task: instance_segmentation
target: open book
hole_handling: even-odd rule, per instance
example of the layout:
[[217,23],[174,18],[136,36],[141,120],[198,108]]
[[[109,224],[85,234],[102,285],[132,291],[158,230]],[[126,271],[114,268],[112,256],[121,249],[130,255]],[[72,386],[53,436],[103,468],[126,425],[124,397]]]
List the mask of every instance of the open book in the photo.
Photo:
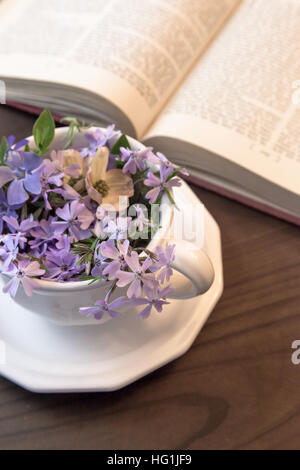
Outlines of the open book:
[[300,225],[300,106],[295,99],[300,78],[299,48],[300,40],[300,0],[39,0],[0,0],[0,77],[6,84],[8,102],[50,109],[58,115],[74,115],[85,120],[103,124],[115,122],[120,129],[162,152],[174,162],[187,168],[193,181]]

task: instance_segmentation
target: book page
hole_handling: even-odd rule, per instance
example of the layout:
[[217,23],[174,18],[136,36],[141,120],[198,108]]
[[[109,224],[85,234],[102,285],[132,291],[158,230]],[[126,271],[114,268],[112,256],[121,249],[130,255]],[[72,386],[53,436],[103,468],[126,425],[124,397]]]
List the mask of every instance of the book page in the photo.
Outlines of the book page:
[[[227,24],[206,52],[150,131],[148,136],[168,136],[184,140],[207,149],[230,160],[299,195],[300,191],[300,75],[300,2],[296,0],[244,0]],[[191,166],[197,169],[197,161],[191,162]]]
[[43,80],[75,86],[98,93],[108,99],[123,110],[132,122],[137,132],[137,136],[141,136],[211,39],[240,0],[62,0],[11,0],[0,3],[7,11],[0,9],[1,24],[0,31],[0,77],[13,77],[17,78]]

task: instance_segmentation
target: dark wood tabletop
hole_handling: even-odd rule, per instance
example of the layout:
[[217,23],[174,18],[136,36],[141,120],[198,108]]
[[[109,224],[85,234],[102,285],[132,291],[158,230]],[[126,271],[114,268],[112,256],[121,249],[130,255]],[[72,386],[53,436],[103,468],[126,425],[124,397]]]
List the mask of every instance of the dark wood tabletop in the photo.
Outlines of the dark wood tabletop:
[[[300,367],[291,363],[292,342],[300,338],[300,245],[299,228],[204,190],[192,187],[221,226],[225,283],[224,294],[191,349],[181,358],[120,391],[109,393],[71,394],[33,394],[0,377],[0,449],[232,449],[300,449]],[[31,134],[34,117],[1,105],[0,110],[1,135],[15,134],[19,138]]]

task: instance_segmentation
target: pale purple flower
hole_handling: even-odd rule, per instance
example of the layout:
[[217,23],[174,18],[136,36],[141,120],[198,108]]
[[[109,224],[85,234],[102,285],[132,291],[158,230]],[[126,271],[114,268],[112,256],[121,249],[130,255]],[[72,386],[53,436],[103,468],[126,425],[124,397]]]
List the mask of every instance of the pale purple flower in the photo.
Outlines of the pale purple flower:
[[34,227],[30,231],[30,235],[35,239],[28,242],[32,249],[36,249],[41,245],[45,243],[48,244],[57,239],[57,237],[55,233],[55,229],[52,222],[58,221],[56,217],[49,217],[49,220],[43,219]]
[[142,292],[142,286],[147,285],[150,287],[154,286],[155,282],[154,274],[145,272],[152,266],[152,262],[150,257],[148,256],[144,262],[140,265],[139,257],[137,252],[133,251],[131,255],[125,256],[125,260],[131,272],[119,270],[116,274],[117,279],[118,277],[117,286],[122,287],[126,286],[130,283],[127,293],[128,298],[137,297],[141,296]]
[[[133,227],[135,228],[140,232],[142,232],[145,226],[152,227],[153,225],[145,215],[145,212],[147,210],[145,206],[144,207],[136,203],[133,207],[135,208],[137,216],[132,222]],[[145,211],[144,210],[145,207]]]
[[98,238],[102,240],[106,239],[107,237],[106,229],[108,221],[107,219],[102,219],[104,220],[96,220],[95,224],[92,230],[93,230],[93,232],[96,236]]
[[168,159],[165,155],[160,152],[155,153],[157,154],[151,153],[153,154],[149,155],[148,161],[154,164],[163,164],[166,166],[172,166],[173,170],[174,168],[173,164],[168,160]]
[[41,166],[41,158],[32,152],[20,152],[12,151],[9,156],[6,162],[7,166],[0,166],[0,187],[11,181],[7,191],[7,200],[9,205],[17,205],[22,204],[30,198],[27,192],[38,196],[41,192],[41,185],[38,172],[36,170]]
[[124,269],[127,265],[125,261],[125,256],[127,255],[129,247],[129,241],[127,240],[122,241],[120,240],[117,241],[117,246],[115,245],[115,241],[110,239],[110,240],[102,242],[99,246],[99,251],[101,255],[103,260],[113,260],[106,264],[106,266],[103,272],[104,275],[108,275],[108,279],[111,280],[115,279],[117,272]]
[[111,292],[109,291],[104,300],[100,300],[95,302],[94,307],[86,307],[80,308],[80,314],[88,316],[94,316],[95,319],[101,319],[105,313],[106,313],[112,317],[117,317],[119,314],[118,309],[128,304],[125,296],[120,297],[109,303],[109,299]]
[[4,192],[2,188],[0,188],[0,236],[3,232],[3,225],[4,227],[3,221],[3,217],[6,216],[10,216],[17,217],[17,215],[15,211],[18,207],[19,206],[9,206]]
[[69,201],[76,200],[82,204],[83,204],[91,211],[95,211],[97,206],[97,204],[87,195],[83,196],[79,193],[71,186],[68,184],[64,184],[62,188],[57,189],[55,192],[61,195],[65,199]]
[[35,227],[38,226],[38,222],[34,220],[32,213],[28,218],[23,220],[19,223],[17,219],[15,217],[11,216],[7,217],[8,216],[4,216],[3,219],[7,224],[9,228],[12,233],[18,233],[20,234],[19,243],[21,248],[24,249],[25,244],[27,241],[27,236],[30,231]]
[[88,142],[88,147],[82,148],[80,152],[83,157],[90,156],[94,156],[96,153],[98,148],[101,147],[106,146],[112,138],[113,139],[117,138],[121,135],[120,131],[115,131],[115,126],[110,124],[104,132],[100,129],[96,129],[93,133],[86,133],[85,136]]
[[66,251],[70,251],[71,245],[70,241],[70,237],[66,234],[62,234],[64,235],[58,235],[57,238],[56,248],[60,250],[65,249]]
[[109,236],[110,239],[123,239],[127,238],[127,233],[129,225],[132,219],[131,217],[118,217],[114,220],[109,218],[107,225],[104,230]]
[[154,187],[144,196],[149,200],[150,204],[154,204],[157,199],[165,190],[169,190],[173,187],[182,185],[179,178],[174,178],[168,179],[174,170],[172,166],[160,165],[160,176],[157,176],[150,172],[147,173],[147,179],[145,179],[144,184],[147,186]]
[[[155,288],[150,292],[148,288],[147,298],[135,298],[130,301],[130,305],[136,306],[140,306],[145,305],[144,309],[137,315],[145,319],[148,318],[150,314],[153,307],[155,308],[158,313],[162,312],[163,306],[169,304],[164,298],[173,290],[168,286],[161,290]],[[145,285],[145,291],[147,291],[147,287]]]
[[151,271],[159,271],[157,276],[157,280],[162,283],[168,282],[173,274],[172,265],[175,259],[175,249],[176,245],[174,243],[173,245],[166,243],[164,250],[160,245],[156,248],[155,252],[159,260],[151,267]]
[[35,261],[31,262],[23,260],[16,265],[12,264],[10,269],[2,272],[2,274],[5,274],[11,277],[11,280],[4,286],[3,291],[5,293],[9,293],[11,297],[15,297],[17,290],[21,282],[27,296],[32,296],[33,292],[33,289],[38,288],[38,284],[33,277],[38,277],[42,276],[45,272],[45,270],[40,268],[39,262]]
[[[172,162],[168,160],[168,159],[165,155],[160,152],[158,152],[155,154],[153,153],[149,155],[148,160],[148,162],[161,165],[162,164],[166,167],[170,167],[174,170],[173,171],[180,167],[179,166],[172,163]],[[188,171],[184,168],[181,168],[180,173],[186,176],[190,175],[189,174]]]
[[46,259],[44,264],[47,269],[47,271],[44,277],[45,279],[54,280],[58,282],[62,282],[69,281],[72,277],[76,276],[83,271],[84,266],[77,266],[78,256],[74,256],[70,251],[63,249],[58,251],[53,249],[48,251],[47,254]]
[[77,201],[72,201],[71,203],[67,203],[63,208],[59,208],[55,211],[57,215],[62,221],[53,222],[53,226],[57,234],[60,235],[66,231],[70,234],[71,240],[72,242],[77,241],[91,237],[91,233],[88,229],[92,223],[95,219],[94,215],[82,204]]
[[6,271],[9,267],[10,263],[16,259],[18,255],[19,251],[19,242],[20,234],[17,234],[16,236],[8,234],[9,235],[4,236],[1,241],[3,244],[0,248],[0,258],[2,259],[3,263],[0,267],[1,271]]
[[105,261],[105,257],[103,256],[102,255],[100,249],[100,244],[98,244],[95,249],[94,254],[94,265],[91,271],[91,275],[96,278],[99,277],[103,277],[103,271],[107,264]]
[[12,151],[16,151],[28,144],[28,140],[27,139],[23,139],[20,141],[16,143],[15,142],[15,136],[13,135],[9,135],[11,136],[8,136],[6,140],[7,140],[8,148],[7,153],[11,152]]
[[122,170],[125,173],[130,172],[128,173],[135,174],[137,169],[141,171],[146,170],[146,164],[149,153],[152,151],[152,148],[150,147],[140,150],[133,150],[126,148],[122,147],[120,148],[121,156],[121,161],[126,162]]
[[106,231],[109,219],[109,212],[100,205],[99,205],[96,211],[96,217],[97,219],[94,226],[93,231],[95,233],[96,237],[103,240],[107,238],[108,235]]
[[[47,159],[42,164],[38,171],[40,179],[41,187],[41,193],[43,197],[45,206],[45,210],[50,211],[52,208],[48,200],[48,193],[55,191],[50,185],[58,187],[62,186],[63,183],[64,173],[58,173],[56,167],[54,163]],[[39,198],[38,194],[31,202],[35,202]]]

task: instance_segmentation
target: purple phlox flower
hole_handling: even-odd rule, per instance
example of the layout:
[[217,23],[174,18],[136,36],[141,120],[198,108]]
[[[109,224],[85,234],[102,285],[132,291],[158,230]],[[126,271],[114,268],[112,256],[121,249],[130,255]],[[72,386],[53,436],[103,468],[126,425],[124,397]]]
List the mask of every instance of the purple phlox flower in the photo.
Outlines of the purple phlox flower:
[[163,192],[165,190],[169,190],[173,187],[182,185],[179,178],[172,178],[168,180],[169,177],[175,169],[171,166],[167,166],[163,164],[160,167],[160,175],[158,176],[154,175],[151,171],[147,173],[147,179],[145,179],[144,184],[147,186],[154,187],[146,194],[146,198],[149,199],[150,204],[153,204],[157,199]]
[[148,157],[150,152],[152,152],[152,148],[150,147],[140,150],[131,150],[127,148],[122,147],[120,148],[121,156],[121,161],[126,162],[124,166],[122,171],[125,173],[130,172],[128,173],[135,174],[137,169],[141,171],[145,170]]
[[3,217],[3,219],[7,224],[9,228],[12,233],[18,233],[20,234],[19,243],[21,248],[24,249],[25,244],[27,241],[27,235],[34,227],[38,226],[38,222],[34,220],[32,213],[28,218],[23,220],[19,223],[17,219],[15,217],[11,216],[7,217],[7,216]]
[[40,259],[46,256],[47,251],[49,248],[48,244],[49,243],[45,242],[36,247],[37,248],[30,247],[30,254],[36,258]]
[[35,171],[41,166],[41,158],[32,152],[20,152],[12,151],[9,156],[6,162],[8,166],[0,166],[0,187],[11,181],[7,191],[7,200],[9,205],[21,205],[29,199],[28,192],[35,195],[39,195],[41,192],[41,185],[38,171]]
[[119,314],[118,309],[128,304],[125,296],[116,299],[109,303],[110,291],[109,291],[104,300],[100,300],[95,302],[94,307],[86,307],[80,308],[80,314],[88,316],[94,316],[95,319],[101,319],[105,313],[106,313],[112,317],[117,317]]
[[38,287],[38,283],[36,281],[33,277],[38,277],[42,276],[45,272],[45,270],[40,268],[40,264],[36,261],[30,262],[26,260],[19,261],[17,266],[13,264],[11,268],[3,273],[11,277],[11,280],[4,286],[3,291],[5,293],[9,293],[11,297],[15,297],[17,290],[21,282],[27,296],[32,296],[33,290]]
[[17,217],[17,215],[15,211],[18,207],[14,206],[9,206],[9,205],[5,196],[5,194],[2,188],[0,188],[0,236],[3,232],[3,217],[6,216],[11,217],[9,216]]
[[[160,152],[155,153],[157,154],[152,153],[152,155],[149,155],[148,160],[151,163],[157,164],[161,165],[162,164],[167,167],[171,167],[174,171],[177,167],[178,169],[178,165],[173,164],[165,155]],[[188,171],[184,168],[183,167],[180,171],[180,173],[186,176],[190,175],[189,174]]]
[[[63,183],[64,173],[57,173],[56,165],[48,159],[43,162],[38,171],[40,179],[41,187],[41,192],[44,200],[45,206],[45,210],[50,211],[52,208],[48,200],[48,193],[55,191],[56,189],[51,188],[50,184],[51,185],[58,187],[62,186]],[[40,195],[35,195],[37,196],[31,201],[34,202],[38,199]]]
[[89,156],[93,156],[96,154],[98,147],[102,147],[107,145],[111,139],[116,139],[121,135],[121,131],[115,131],[115,126],[110,124],[104,132],[100,129],[96,129],[93,133],[86,133],[85,136],[88,142],[88,147],[82,148],[80,152],[83,157]]
[[63,208],[58,208],[56,211],[57,216],[63,221],[52,222],[56,233],[58,235],[64,234],[63,233],[68,230],[71,238],[71,242],[78,241],[90,237],[91,235],[89,228],[91,224],[95,219],[94,215],[82,204],[77,201],[72,201],[71,203],[67,203]]
[[61,150],[57,151],[53,151],[50,153],[50,157],[52,161],[55,166],[58,173],[63,173],[63,174],[74,178],[78,178],[80,175],[80,165],[73,164],[66,167],[64,167],[64,152]]
[[76,276],[83,271],[84,265],[78,266],[77,263],[79,258],[66,249],[58,250],[54,249],[50,249],[47,253],[45,264],[47,271],[44,277],[46,279],[61,282],[69,281],[72,277]]
[[173,274],[172,265],[175,259],[175,249],[176,245],[174,243],[173,245],[166,243],[164,250],[160,245],[156,248],[155,252],[159,260],[149,269],[154,272],[158,270],[157,280],[162,283],[168,282]]
[[3,263],[1,266],[1,271],[5,271],[9,269],[9,265],[17,258],[19,251],[19,244],[20,234],[17,234],[16,236],[8,234],[8,235],[4,236],[1,241],[3,244],[0,248],[0,258],[2,259]]
[[57,217],[49,217],[49,220],[44,219],[39,222],[35,227],[30,230],[30,234],[34,239],[29,242],[30,247],[33,249],[37,248],[44,243],[48,244],[57,239],[57,238],[53,224],[53,222],[57,221]]
[[39,173],[42,186],[43,189],[48,187],[49,184],[59,187],[63,185],[64,172],[62,171],[58,171],[56,166],[54,162],[52,162],[48,159],[45,159],[39,170]]
[[161,165],[162,164],[166,167],[171,167],[173,171],[175,168],[175,166],[163,153],[159,152],[155,153],[157,154],[152,153],[148,160],[152,163]]
[[70,200],[68,201],[76,200],[82,204],[84,204],[90,211],[95,212],[97,205],[88,195],[84,196],[80,195],[73,187],[68,184],[64,184],[62,189],[57,189],[55,192],[62,195],[65,200]]
[[15,143],[15,136],[13,135],[9,135],[11,136],[8,136],[6,140],[7,140],[8,148],[8,152],[12,151],[16,151],[28,144],[28,140],[27,139],[23,139],[18,142]]
[[106,210],[100,205],[99,205],[96,211],[96,217],[97,219],[94,226],[93,231],[97,237],[97,238],[102,239],[106,239],[107,237],[107,233],[106,229],[108,224],[109,218],[109,212]]
[[145,305],[144,309],[137,315],[145,319],[148,318],[150,314],[153,307],[155,308],[158,313],[162,312],[163,306],[169,304],[165,299],[168,294],[174,290],[170,286],[166,286],[163,290],[156,288],[149,290],[146,285],[144,290],[145,290],[147,297],[145,298],[135,298],[130,301],[130,305],[137,306]]
[[127,233],[129,225],[132,219],[131,217],[118,217],[114,220],[115,219],[109,219],[107,225],[104,230],[108,235],[109,233],[109,238],[114,239],[123,239],[127,238]]
[[58,240],[56,244],[56,248],[60,250],[63,249],[67,250],[65,251],[70,251],[71,245],[70,241],[70,237],[66,234],[61,235],[57,236],[57,240]]
[[107,127],[105,131],[106,141],[105,145],[109,147],[112,147],[122,134],[120,130],[116,130],[114,124],[112,124]]
[[136,228],[139,232],[143,232],[144,226],[152,227],[153,225],[145,215],[146,210],[147,211],[146,207],[140,206],[142,205],[135,204],[133,207],[135,208],[137,217],[136,218],[132,220],[133,228]]
[[107,219],[108,215],[109,217],[109,212],[103,206],[99,205],[97,208],[96,212],[96,216],[98,220],[102,220]]
[[107,238],[107,234],[106,229],[108,221],[107,219],[102,219],[104,220],[96,220],[95,224],[92,230],[96,237],[103,240]]
[[151,267],[152,263],[151,258],[148,256],[144,262],[140,265],[139,257],[137,252],[133,251],[131,255],[125,256],[125,260],[131,272],[119,270],[116,274],[116,278],[118,279],[117,284],[118,287],[122,287],[126,286],[130,283],[127,293],[128,298],[137,297],[141,296],[142,292],[142,285],[154,286],[155,282],[154,274],[145,272]]
[[94,251],[94,266],[91,271],[91,275],[96,278],[101,276],[102,278],[103,276],[103,271],[107,264],[105,261],[105,257],[103,256],[102,255],[100,249],[100,244],[98,243]]
[[104,260],[112,260],[106,264],[106,266],[103,271],[103,275],[108,275],[108,279],[111,280],[115,279],[117,272],[124,269],[128,265],[125,261],[125,256],[127,255],[129,246],[129,241],[127,240],[122,241],[118,240],[116,244],[114,240],[110,239],[110,240],[102,242],[99,246],[99,251]]

